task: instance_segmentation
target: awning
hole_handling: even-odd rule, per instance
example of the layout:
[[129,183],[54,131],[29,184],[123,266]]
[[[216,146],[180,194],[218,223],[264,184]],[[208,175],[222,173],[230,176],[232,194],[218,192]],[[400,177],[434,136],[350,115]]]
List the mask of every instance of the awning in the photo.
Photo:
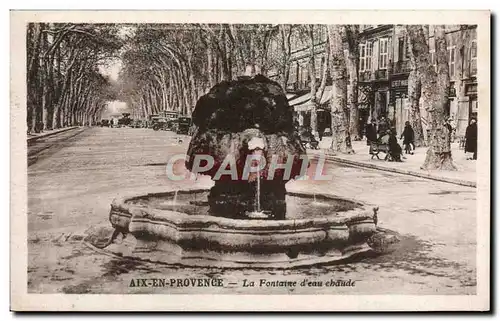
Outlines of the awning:
[[[323,95],[319,101],[319,104],[322,105],[326,103],[331,99],[332,95],[332,86],[326,86],[324,91]],[[318,97],[319,99],[319,96]]]
[[289,100],[289,104],[290,106],[294,106],[305,103],[306,102],[310,100],[310,93],[307,93],[303,95],[293,99]]
[[[311,93],[308,93],[303,95],[289,101],[289,105],[293,107],[295,111],[309,111],[312,109],[312,105],[310,102]],[[328,103],[331,98],[332,92],[332,86],[326,86],[325,89],[321,98],[320,100],[319,93],[318,91],[317,95],[317,101],[320,106],[325,104]]]
[[312,108],[313,106],[309,101],[303,104],[292,106],[294,107],[294,111],[301,112],[310,111]]
[[[327,103],[331,98],[332,92],[332,86],[326,86],[322,96],[320,100],[319,93],[318,91],[317,94],[317,101],[318,101],[320,105]],[[303,95],[295,98],[289,100],[289,105],[292,106],[303,104],[304,102],[309,101],[311,96],[310,93],[307,93]],[[287,93],[287,97],[288,99],[288,95]]]

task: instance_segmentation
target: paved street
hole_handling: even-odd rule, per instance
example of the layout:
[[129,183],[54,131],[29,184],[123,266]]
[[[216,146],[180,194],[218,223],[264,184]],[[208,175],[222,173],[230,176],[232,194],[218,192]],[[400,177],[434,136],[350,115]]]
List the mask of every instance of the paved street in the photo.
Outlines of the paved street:
[[[355,153],[350,155],[340,154],[335,156],[337,159],[369,166],[367,167],[375,166],[381,169],[392,169],[401,172],[412,172],[415,176],[432,177],[437,178],[440,180],[455,182],[462,182],[461,185],[470,186],[474,186],[477,180],[476,161],[467,160],[473,156],[465,154],[463,149],[459,149],[459,143],[454,141],[451,145],[453,161],[457,169],[456,171],[438,170],[427,171],[419,168],[424,162],[426,157],[427,147],[421,147],[414,151],[414,155],[405,154],[402,162],[390,162],[384,161],[385,154],[382,153],[378,156],[382,159],[372,158],[369,154],[369,146],[366,145],[366,140],[360,141],[353,141],[352,146]],[[324,137],[319,145],[320,149],[325,150],[329,148],[331,144],[331,137]],[[403,146],[401,139],[399,144]]]
[[[121,260],[88,249],[81,242],[88,228],[108,225],[109,204],[116,197],[129,192],[145,193],[150,189],[163,187],[167,190],[198,187],[207,189],[213,183],[204,176],[195,181],[169,181],[165,174],[165,166],[169,155],[185,152],[188,145],[186,135],[181,142],[178,136],[171,132],[126,128],[88,128],[55,135],[41,148],[43,141],[29,147],[30,163],[28,170],[28,218],[29,250],[28,279],[30,292],[101,293],[151,292],[172,293],[244,293],[248,294],[279,293],[412,294],[475,294],[476,287],[476,190],[473,188],[397,174],[330,163],[326,163],[328,174],[333,174],[333,181],[294,181],[287,185],[287,190],[335,194],[379,205],[379,226],[399,232],[403,237],[398,249],[390,254],[353,263],[283,271],[200,269],[192,269]],[[230,280],[258,280],[262,278],[277,280],[303,280],[305,275],[311,280],[349,279],[356,280],[356,287],[288,288],[128,288],[131,278],[220,277]]]

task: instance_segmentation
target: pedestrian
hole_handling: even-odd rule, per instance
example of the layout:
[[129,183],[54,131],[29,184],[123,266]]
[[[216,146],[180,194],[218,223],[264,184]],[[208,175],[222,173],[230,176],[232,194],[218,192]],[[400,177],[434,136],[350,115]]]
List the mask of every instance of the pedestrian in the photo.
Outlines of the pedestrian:
[[402,162],[402,149],[397,140],[397,134],[395,128],[391,128],[393,129],[388,129],[387,132],[389,136],[388,145],[389,143],[389,152],[393,161],[400,162]]
[[[362,140],[363,138],[364,133],[363,130],[363,126],[358,126],[358,130],[359,140]],[[364,122],[363,117],[359,117],[358,122],[358,124],[363,124]]]
[[375,121],[373,118],[367,123],[366,127],[366,131],[367,145],[371,145],[372,142],[376,142],[377,140],[377,130]]
[[473,153],[473,160],[477,160],[477,124],[475,118],[471,119],[470,124],[466,129],[465,140],[465,153],[469,152]]
[[317,141],[312,133],[311,127],[309,126],[304,126],[300,131],[300,137],[302,142],[305,147],[308,145],[313,149],[318,149],[319,142]]
[[[405,148],[405,154],[409,154],[413,155],[415,153],[412,151],[415,150],[414,139],[414,132],[412,127],[411,126],[409,121],[406,121],[405,124],[404,130],[400,138],[401,139],[403,139],[403,144]],[[413,146],[413,150],[412,149]]]

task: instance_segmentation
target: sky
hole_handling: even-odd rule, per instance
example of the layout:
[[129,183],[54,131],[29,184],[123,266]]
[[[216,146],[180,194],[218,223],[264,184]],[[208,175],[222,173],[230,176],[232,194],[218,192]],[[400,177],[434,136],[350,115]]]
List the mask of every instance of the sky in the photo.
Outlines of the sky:
[[[103,75],[107,75],[111,77],[111,79],[115,80],[115,82],[118,78],[118,76],[122,66],[122,62],[121,59],[115,59],[112,63],[107,66],[103,67],[100,67],[100,70]],[[118,33],[118,35],[123,39],[124,39],[129,36],[132,36],[134,32],[136,27],[132,26],[129,26],[123,25]]]
[[107,66],[99,66],[99,69],[102,75],[110,76],[111,79],[115,81],[118,79],[118,76],[122,66],[122,61],[119,59],[115,59],[114,61]]
[[[121,59],[116,58],[111,63],[106,66],[99,66],[99,69],[102,74],[110,77],[112,80],[117,81],[119,76],[120,71],[122,67],[122,63]],[[121,101],[110,101],[107,106],[106,110],[102,113],[102,118],[110,118],[114,114],[120,114],[124,112],[130,112],[128,108],[126,103]],[[134,27],[128,26],[123,26],[119,32],[120,37],[124,38],[133,34],[134,30]]]
[[121,101],[110,101],[107,106],[104,112],[102,113],[101,118],[105,119],[109,119],[112,116],[120,116],[121,118],[121,113],[128,112],[130,112],[126,103]]

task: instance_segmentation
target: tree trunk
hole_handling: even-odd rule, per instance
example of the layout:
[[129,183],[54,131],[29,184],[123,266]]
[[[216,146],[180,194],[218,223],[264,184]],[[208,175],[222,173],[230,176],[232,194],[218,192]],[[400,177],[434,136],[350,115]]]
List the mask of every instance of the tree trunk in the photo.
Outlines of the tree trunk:
[[448,94],[450,81],[449,74],[449,68],[447,60],[447,46],[444,25],[435,25],[435,42],[437,65],[438,70],[437,75],[433,66],[429,60],[429,49],[422,28],[411,34],[414,43],[416,44],[417,62],[418,71],[421,76],[422,88],[422,103],[429,116],[429,146],[424,163],[421,168],[427,170],[441,169],[448,170],[455,170],[457,169],[453,163],[451,152],[450,139],[451,135],[445,125],[445,107],[448,101]]
[[321,80],[320,85],[318,89],[318,97],[322,98],[326,87],[327,79],[329,75],[330,57],[330,46],[327,38],[327,42],[325,45],[325,59],[323,65]]
[[[425,142],[422,125],[422,118],[420,112],[421,82],[421,76],[418,71],[418,65],[417,61],[418,57],[420,43],[422,39],[416,44],[416,37],[417,29],[422,30],[422,27],[417,25],[409,25],[405,27],[409,37],[410,59],[410,66],[411,70],[408,77],[408,96],[410,107],[409,113],[410,123],[414,131],[414,141],[415,147],[421,147],[426,145]],[[427,43],[425,38],[422,40]],[[423,30],[422,32],[422,38],[423,36]],[[428,55],[428,48],[427,53]]]
[[349,131],[354,140],[360,140],[359,133],[359,120],[358,97],[358,80],[359,58],[359,26],[355,25],[346,27],[347,59],[347,67],[350,81],[348,87],[349,124]]
[[467,71],[470,63],[470,47],[472,35],[468,25],[462,25],[460,28],[460,35],[458,39],[456,48],[457,48],[459,54],[457,64],[459,84],[457,87],[457,98],[458,106],[457,113],[452,116],[456,123],[456,132],[457,136],[465,136],[465,130],[468,125],[469,109],[469,101],[466,95],[466,85],[464,80],[470,77]]
[[30,46],[29,50],[32,54],[28,63],[27,78],[28,92],[27,107],[29,116],[28,131],[31,132],[39,132],[41,128],[39,125],[42,121],[43,108],[42,103],[42,94],[40,91],[42,87],[40,71],[41,63],[41,56],[43,37],[42,33],[44,26],[40,23],[31,23],[29,26],[29,31],[28,36],[32,39],[27,39]]
[[289,75],[291,66],[290,62],[291,50],[291,45],[292,25],[281,25],[279,28],[281,36],[281,57],[280,74],[281,85],[284,90],[286,90],[287,84],[289,79]]
[[317,104],[318,104],[317,100],[316,73],[315,58],[314,33],[314,26],[309,24],[308,28],[308,32],[310,43],[310,55],[309,62],[308,67],[309,65],[310,85],[310,97],[311,110],[310,125],[312,134],[314,135],[316,139],[319,139],[317,117]]
[[347,73],[343,42],[343,33],[345,33],[345,27],[340,25],[329,25],[328,30],[331,54],[331,73],[333,82],[332,85],[331,111],[332,123],[332,140],[331,151],[350,154],[354,153],[351,143],[349,129],[349,124],[347,116],[348,109],[347,102]]

